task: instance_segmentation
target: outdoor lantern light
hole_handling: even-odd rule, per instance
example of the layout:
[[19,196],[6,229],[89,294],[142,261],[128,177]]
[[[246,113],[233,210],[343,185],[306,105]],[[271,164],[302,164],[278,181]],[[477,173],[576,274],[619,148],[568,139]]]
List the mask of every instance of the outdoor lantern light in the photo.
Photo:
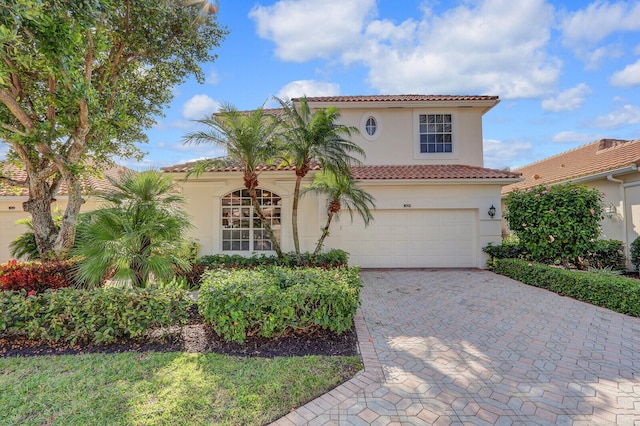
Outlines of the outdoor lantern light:
[[613,205],[611,205],[607,207],[603,208],[605,216],[609,218],[613,218],[614,215],[616,215],[617,211],[616,207]]
[[493,219],[496,213],[496,209],[493,204],[489,209],[488,211],[488,215]]

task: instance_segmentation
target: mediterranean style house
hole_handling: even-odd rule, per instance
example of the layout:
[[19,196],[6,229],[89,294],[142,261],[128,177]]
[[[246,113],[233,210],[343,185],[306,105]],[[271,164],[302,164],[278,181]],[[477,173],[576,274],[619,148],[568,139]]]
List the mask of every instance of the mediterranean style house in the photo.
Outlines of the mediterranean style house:
[[[335,106],[341,110],[341,124],[357,127],[361,133],[351,138],[367,152],[361,166],[353,167],[352,174],[360,186],[375,197],[374,221],[366,228],[360,218],[345,213],[332,223],[329,236],[325,241],[325,249],[338,248],[350,252],[350,264],[371,268],[406,267],[484,267],[486,257],[481,249],[489,243],[499,243],[501,239],[500,203],[502,186],[520,182],[519,173],[483,168],[482,117],[500,101],[496,96],[390,95],[373,96],[308,97],[311,110]],[[184,179],[195,163],[186,163],[163,168],[163,172],[171,174],[189,200],[186,208],[195,224],[191,237],[200,243],[200,255],[217,253],[250,255],[270,252],[270,242],[254,213],[239,170],[233,167],[212,168],[196,177]],[[291,212],[295,173],[292,169],[263,166],[259,176],[259,196],[277,234],[283,251],[293,251]],[[299,211],[300,242],[302,251],[312,251],[326,219],[326,200],[308,193],[301,200]],[[311,182],[314,171],[306,181]]]
[[[509,193],[517,189],[525,189],[538,186],[573,182],[596,188],[603,193],[605,217],[602,222],[602,238],[623,241],[626,253],[628,255],[629,246],[640,234],[640,172],[637,168],[640,164],[640,139],[630,140],[603,139],[513,170],[522,174],[522,181],[505,186],[502,190],[504,198]],[[506,222],[502,228],[506,231]]]
[[[30,214],[24,211],[22,205],[28,198],[29,193],[27,188],[12,186],[0,182],[0,264],[11,259],[9,245],[15,238],[29,230],[24,226],[16,225],[17,220],[30,217]],[[88,176],[83,181],[83,186],[85,202],[82,206],[82,213],[98,208],[100,201],[93,195],[111,189],[112,185],[103,176],[108,176],[117,179],[127,168],[117,166],[104,171],[102,176]],[[6,163],[0,170],[2,175],[8,176],[17,181],[26,181],[27,175],[25,171]],[[62,213],[67,204],[67,196],[66,187],[64,183],[59,190],[52,208]]]

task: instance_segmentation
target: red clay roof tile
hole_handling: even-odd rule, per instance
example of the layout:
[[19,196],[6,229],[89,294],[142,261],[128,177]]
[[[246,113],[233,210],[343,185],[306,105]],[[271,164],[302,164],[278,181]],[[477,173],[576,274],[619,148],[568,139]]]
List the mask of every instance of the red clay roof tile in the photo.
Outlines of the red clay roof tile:
[[422,179],[516,179],[520,177],[519,173],[465,165],[403,165],[391,166],[380,165],[376,166],[360,166],[352,168],[352,174],[355,179],[360,180],[399,180]]
[[522,173],[523,181],[503,187],[502,193],[506,194],[517,189],[524,189],[541,185],[563,182],[585,177],[634,165],[640,166],[640,140],[630,140],[603,139],[574,149],[539,161],[513,170]]
[[[500,98],[497,96],[488,96],[474,95],[470,96],[464,95],[431,95],[409,94],[402,95],[372,95],[350,96],[340,96],[310,97],[307,98],[309,102],[392,102],[405,101],[407,102],[418,101],[496,101]],[[294,102],[301,98],[292,98]]]
[[[112,188],[111,184],[104,176],[116,178],[128,169],[121,166],[115,166],[104,171],[102,176],[88,176],[84,178],[82,185],[84,194],[92,194],[106,191]],[[21,169],[9,164],[5,164],[0,167],[0,174],[20,182],[25,182],[27,178],[27,174],[25,170]],[[12,186],[0,181],[0,196],[28,196],[29,192],[28,188],[17,186]],[[67,195],[67,189],[65,184],[63,183],[57,193],[58,197]]]

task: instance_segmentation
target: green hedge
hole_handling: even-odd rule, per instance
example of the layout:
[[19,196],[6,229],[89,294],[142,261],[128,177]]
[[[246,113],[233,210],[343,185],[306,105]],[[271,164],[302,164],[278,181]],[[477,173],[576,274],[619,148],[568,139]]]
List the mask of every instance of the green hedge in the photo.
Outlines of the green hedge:
[[517,259],[495,259],[493,271],[524,283],[549,290],[559,294],[636,317],[640,317],[640,281],[610,274],[568,270],[548,266]]
[[64,288],[28,296],[25,291],[15,292],[0,292],[0,334],[26,335],[29,339],[43,339],[49,341],[63,340],[73,343],[80,341],[96,344],[109,344],[121,338],[137,337],[153,328],[185,323],[191,303],[185,292],[177,290],[167,290],[104,288],[91,290],[83,290]]
[[270,337],[289,331],[319,327],[341,333],[351,328],[353,317],[360,303],[359,294],[361,283],[357,268],[324,269],[320,268],[294,269],[279,267],[227,270],[219,269],[207,271],[203,276],[198,304],[200,312],[207,322],[211,323],[216,333],[225,339],[242,343],[249,336],[256,335]]
[[237,254],[233,255],[218,254],[214,255],[205,255],[198,259],[195,263],[211,268],[252,268],[264,266],[303,267],[316,267],[331,268],[347,266],[349,254],[343,250],[333,249],[325,253],[321,253],[315,256],[311,253],[301,253],[300,258],[301,262],[298,264],[296,255],[292,252],[284,254],[282,258],[279,258],[274,255],[263,255],[247,257]]

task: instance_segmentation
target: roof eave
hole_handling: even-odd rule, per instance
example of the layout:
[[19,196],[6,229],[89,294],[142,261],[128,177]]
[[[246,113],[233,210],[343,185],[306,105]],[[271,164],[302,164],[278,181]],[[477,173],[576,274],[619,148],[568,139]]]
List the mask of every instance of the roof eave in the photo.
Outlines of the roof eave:
[[566,179],[553,182],[536,184],[536,185],[527,186],[520,188],[516,188],[502,195],[504,197],[517,189],[521,189],[522,190],[536,187],[542,185],[556,185],[570,183],[583,183],[603,179],[610,175],[612,176],[617,176],[635,172],[638,171],[638,167],[635,163],[627,166],[615,169],[613,169],[588,175],[575,178]]
[[488,184],[504,186],[522,181],[522,178],[439,178],[435,179],[431,178],[425,178],[423,179],[355,179],[359,184],[386,185],[391,183],[395,184],[418,185],[431,184],[435,185],[450,184]]
[[329,102],[321,101],[309,102],[310,108],[327,108],[333,106],[343,109],[364,109],[368,108],[375,109],[390,109],[413,108],[482,108],[482,114],[486,113],[501,101],[498,99],[491,99],[487,100],[434,100],[412,101],[404,101],[400,100],[394,101],[341,101]]

